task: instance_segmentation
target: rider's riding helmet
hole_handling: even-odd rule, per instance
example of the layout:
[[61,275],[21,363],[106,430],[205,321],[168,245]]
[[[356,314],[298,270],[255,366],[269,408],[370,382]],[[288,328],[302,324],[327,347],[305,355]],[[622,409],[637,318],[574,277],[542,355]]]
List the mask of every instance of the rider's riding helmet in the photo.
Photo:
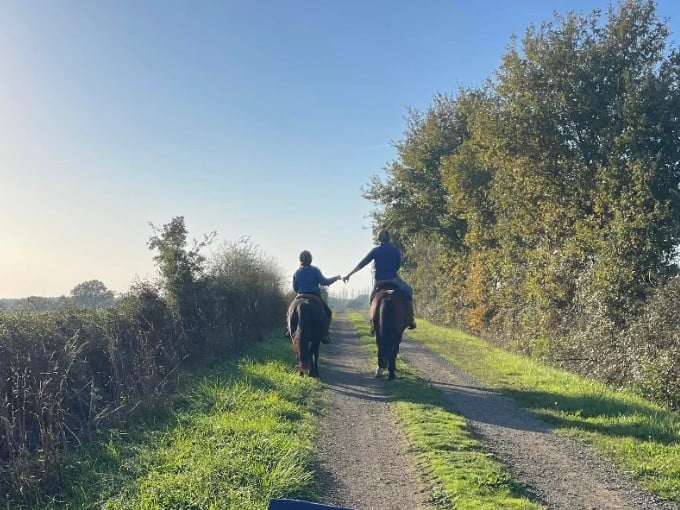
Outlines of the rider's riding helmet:
[[390,241],[390,235],[388,231],[383,229],[379,233],[377,238],[380,243],[385,243]]
[[302,265],[307,265],[311,264],[312,260],[312,255],[308,250],[304,250],[299,254],[299,259]]

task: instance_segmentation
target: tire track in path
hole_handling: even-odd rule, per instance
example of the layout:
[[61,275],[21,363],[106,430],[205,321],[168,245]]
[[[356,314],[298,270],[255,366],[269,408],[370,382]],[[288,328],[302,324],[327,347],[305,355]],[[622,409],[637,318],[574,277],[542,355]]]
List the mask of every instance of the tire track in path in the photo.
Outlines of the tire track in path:
[[537,500],[551,509],[572,510],[677,510],[677,506],[663,502],[641,490],[630,480],[620,474],[613,465],[600,459],[583,444],[554,433],[551,427],[529,412],[519,407],[514,401],[480,385],[442,357],[426,348],[417,341],[405,337],[400,350],[400,357],[416,370],[419,376],[441,391],[453,411],[464,417],[471,431],[490,447],[491,451],[508,466],[514,478],[527,484]]

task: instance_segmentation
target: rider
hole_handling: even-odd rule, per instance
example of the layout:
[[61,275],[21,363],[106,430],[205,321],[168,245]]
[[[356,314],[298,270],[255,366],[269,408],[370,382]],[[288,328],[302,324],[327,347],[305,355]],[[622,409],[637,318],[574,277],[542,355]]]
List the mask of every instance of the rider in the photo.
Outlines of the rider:
[[329,286],[339,280],[342,276],[338,275],[327,279],[318,268],[311,265],[312,259],[312,255],[308,250],[304,250],[299,255],[300,265],[293,277],[293,289],[298,294],[312,294],[318,296],[319,300],[324,308],[327,318],[324,324],[324,343],[330,343],[330,337],[328,333],[332,316],[332,312],[321,296],[320,285]]
[[[346,283],[352,275],[364,267],[370,262],[374,261],[375,281],[370,297],[371,302],[377,289],[381,284],[392,283],[408,297],[411,309],[413,311],[413,291],[412,287],[400,278],[397,273],[401,264],[401,255],[399,249],[390,242],[390,233],[386,230],[381,230],[378,235],[378,241],[380,244],[372,249],[357,265],[353,270],[343,277],[343,281]],[[411,311],[411,319],[408,329],[415,329],[416,325]]]

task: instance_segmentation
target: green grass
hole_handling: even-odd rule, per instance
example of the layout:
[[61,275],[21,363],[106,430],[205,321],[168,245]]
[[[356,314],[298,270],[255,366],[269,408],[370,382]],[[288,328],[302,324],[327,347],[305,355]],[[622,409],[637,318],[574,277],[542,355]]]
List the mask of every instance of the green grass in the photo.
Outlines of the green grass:
[[[111,431],[105,439],[82,447],[71,455],[61,474],[66,490],[51,501],[41,501],[34,509],[265,509],[270,498],[287,497],[316,500],[311,440],[317,420],[312,411],[323,404],[318,380],[300,377],[292,370],[293,358],[290,343],[280,338],[272,338],[253,347],[242,359],[227,361],[203,376],[189,379],[164,415],[151,415],[129,430]],[[501,390],[557,427],[559,431],[586,441],[604,456],[618,463],[652,492],[668,500],[680,503],[680,423],[677,416],[629,393],[612,391],[603,385],[504,352],[474,337],[423,322],[410,335],[444,356],[488,386]],[[463,419],[448,411],[441,395],[402,363],[398,384],[386,384],[420,465],[433,488],[431,500],[443,508],[471,509],[498,508],[541,508],[527,498],[524,487],[512,479],[502,465],[468,432]],[[364,318],[357,314],[350,316],[370,356],[375,356],[375,347]]]
[[614,462],[653,494],[670,501],[680,504],[680,419],[677,413],[670,412],[629,392],[614,390],[601,383],[548,367],[523,357],[507,353],[477,338],[452,329],[435,326],[421,319],[417,329],[407,334],[446,358],[484,384],[500,391],[553,425],[558,432],[574,437],[590,445],[605,458]]
[[[400,361],[398,381],[394,384],[388,382],[385,387],[391,399],[394,409],[404,426],[411,449],[415,452],[420,469],[424,472],[431,489],[431,501],[441,508],[462,510],[531,509],[544,508],[530,500],[523,485],[513,480],[504,466],[492,456],[487,448],[472,436],[462,418],[449,411],[440,392],[415,375],[414,371]],[[362,315],[356,313],[348,315],[367,352],[375,359],[375,344],[367,323]]]
[[63,473],[64,485],[71,488],[50,502],[43,502],[35,508],[130,509],[265,509],[270,498],[284,497],[313,498],[313,465],[311,440],[316,420],[311,411],[322,404],[318,380],[299,377],[292,369],[293,356],[290,343],[280,338],[271,338],[258,344],[243,358],[226,362],[213,369],[206,375],[192,379],[175,398],[172,408],[162,420],[149,418],[132,430],[112,432],[107,440],[91,444],[72,456]]

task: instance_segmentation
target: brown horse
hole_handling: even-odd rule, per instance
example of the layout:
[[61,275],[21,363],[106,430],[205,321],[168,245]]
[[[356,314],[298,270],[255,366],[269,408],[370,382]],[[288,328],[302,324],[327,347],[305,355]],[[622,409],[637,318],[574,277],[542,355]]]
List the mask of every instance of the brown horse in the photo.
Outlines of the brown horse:
[[318,296],[307,294],[299,294],[290,304],[287,315],[288,329],[293,345],[297,360],[297,369],[302,376],[306,374],[312,377],[318,377],[318,364],[319,348],[324,332],[324,323],[326,316],[323,306]]
[[403,332],[412,320],[412,308],[409,298],[401,292],[392,284],[386,284],[380,286],[372,298],[370,308],[370,314],[374,329],[378,353],[377,352],[378,363],[375,376],[380,377],[384,369],[388,369],[389,379],[394,379],[396,370],[396,358],[399,351],[399,346],[402,339]]

